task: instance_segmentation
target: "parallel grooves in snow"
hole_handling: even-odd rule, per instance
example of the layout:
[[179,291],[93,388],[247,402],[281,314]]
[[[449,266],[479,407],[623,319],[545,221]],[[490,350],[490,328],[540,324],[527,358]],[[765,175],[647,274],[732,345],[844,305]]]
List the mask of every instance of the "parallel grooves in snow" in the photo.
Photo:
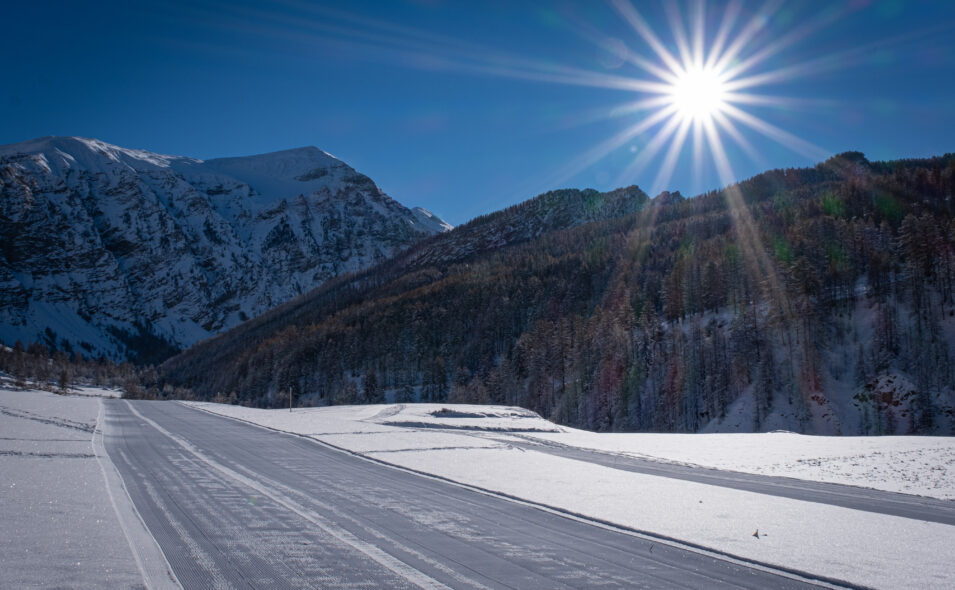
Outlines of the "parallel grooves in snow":
[[612,531],[724,561],[730,563],[802,582],[833,589],[845,588],[862,590],[867,587],[801,570],[762,562],[653,532],[625,526],[615,523],[486,488],[465,483],[449,478],[400,465],[348,449],[310,436],[282,430],[239,418],[213,412],[199,405],[187,406],[210,414],[231,419],[276,433],[301,438],[318,445],[379,465],[452,485],[488,496],[497,498]]
[[170,432],[154,421],[144,416],[126,401],[130,412],[174,442],[197,459],[229,478],[260,493],[312,523],[336,539],[362,553],[395,574],[424,589],[447,589],[448,587],[378,548],[331,524],[285,495],[275,490],[280,487],[274,482],[263,483],[241,474],[211,459],[191,444]]
[[146,587],[152,590],[162,590],[182,588],[160,547],[146,526],[140,513],[136,508],[120,475],[110,459],[103,440],[105,411],[102,399],[100,399],[96,425],[92,439],[92,447],[101,471],[108,496]]

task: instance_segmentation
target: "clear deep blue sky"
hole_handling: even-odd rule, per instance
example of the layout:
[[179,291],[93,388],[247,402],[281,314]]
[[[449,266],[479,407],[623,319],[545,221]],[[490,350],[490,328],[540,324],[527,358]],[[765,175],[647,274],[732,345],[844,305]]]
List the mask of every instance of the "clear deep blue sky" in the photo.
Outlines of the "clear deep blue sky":
[[[48,2],[5,2],[0,50],[5,62],[0,84],[0,145],[46,135],[74,135],[97,138],[123,146],[201,158],[254,154],[307,145],[321,147],[374,179],[387,193],[407,205],[422,205],[455,224],[558,187],[609,189],[634,182],[650,192],[667,148],[638,171],[629,165],[651,142],[662,123],[630,138],[598,160],[584,157],[596,146],[652,115],[654,110],[613,112],[614,107],[649,96],[630,89],[602,87],[604,80],[655,79],[628,60],[626,52],[659,64],[661,59],[618,11],[599,0],[575,2],[397,0],[324,2]],[[741,60],[781,40],[793,39],[756,65],[749,74],[784,71],[780,78],[750,91],[794,100],[739,108],[815,147],[793,148],[738,124],[758,158],[735,147],[729,135],[722,134],[734,175],[740,180],[771,167],[806,166],[828,154],[857,149],[872,159],[930,156],[955,151],[955,1],[854,0],[849,2],[743,2],[727,43],[756,18],[762,25],[740,54]],[[689,143],[679,152],[666,187],[690,195],[720,186],[721,180],[708,155],[695,168]],[[666,10],[658,1],[631,3],[669,51],[679,53]],[[706,2],[706,46],[715,39],[728,2]],[[687,23],[694,4],[678,3],[676,14]]]

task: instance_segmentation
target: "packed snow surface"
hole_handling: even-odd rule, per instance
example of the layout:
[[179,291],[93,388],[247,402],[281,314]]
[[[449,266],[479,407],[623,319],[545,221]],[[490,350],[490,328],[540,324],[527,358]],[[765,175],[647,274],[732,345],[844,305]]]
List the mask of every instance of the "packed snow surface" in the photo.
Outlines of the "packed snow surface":
[[[907,491],[944,498],[955,497],[951,461],[955,451],[955,439],[801,437],[788,433],[737,435],[604,435],[564,429],[520,408],[428,404],[355,406],[286,410],[264,410],[197,402],[196,407],[279,430],[299,434],[381,461],[622,526],[691,543],[744,558],[867,586],[883,588],[955,588],[955,571],[950,567],[955,539],[955,527],[946,525],[630,472],[518,448],[507,443],[507,436],[537,437],[567,445],[717,467],[832,481],[836,472],[840,482],[895,489],[892,485],[878,486],[878,480],[905,479]],[[770,470],[755,469],[765,461]],[[879,476],[867,472],[878,467]]]
[[144,575],[132,551],[114,503],[129,502],[120,484],[110,490],[106,470],[111,465],[101,446],[97,444],[103,390],[84,390],[83,395],[63,396],[39,390],[13,390],[8,383],[0,383],[0,531],[0,588],[46,587],[51,588],[131,588],[144,586]]

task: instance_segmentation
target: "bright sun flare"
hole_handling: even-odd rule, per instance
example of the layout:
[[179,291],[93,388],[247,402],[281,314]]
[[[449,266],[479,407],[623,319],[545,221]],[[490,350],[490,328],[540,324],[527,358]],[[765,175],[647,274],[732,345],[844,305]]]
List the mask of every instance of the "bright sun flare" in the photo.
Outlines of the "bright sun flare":
[[724,108],[724,97],[725,93],[724,84],[718,72],[714,68],[692,67],[678,75],[671,88],[670,97],[678,115],[685,121],[707,122]]
[[[657,59],[642,51],[631,49],[624,40],[595,38],[604,49],[650,75],[644,78],[587,73],[571,69],[533,73],[540,80],[631,90],[642,97],[614,108],[609,116],[633,116],[633,123],[579,156],[562,174],[569,175],[580,171],[629,143],[634,156],[617,177],[617,185],[633,182],[650,166],[657,170],[650,192],[666,189],[688,143],[692,143],[693,171],[702,171],[707,154],[711,159],[721,183],[728,185],[737,180],[730,163],[727,140],[752,160],[760,162],[763,154],[749,141],[754,132],[812,160],[824,159],[828,152],[757,116],[751,107],[787,109],[800,105],[800,99],[760,94],[755,89],[813,72],[813,61],[774,69],[767,66],[770,59],[831,20],[828,13],[792,31],[778,36],[767,36],[767,23],[773,22],[774,2],[769,2],[744,19],[744,4],[735,1],[708,11],[705,0],[689,0],[683,13],[678,2],[666,3],[673,43],[666,43],[638,11],[631,0],[610,0],[611,5]],[[720,17],[707,25],[706,17],[712,13]]]

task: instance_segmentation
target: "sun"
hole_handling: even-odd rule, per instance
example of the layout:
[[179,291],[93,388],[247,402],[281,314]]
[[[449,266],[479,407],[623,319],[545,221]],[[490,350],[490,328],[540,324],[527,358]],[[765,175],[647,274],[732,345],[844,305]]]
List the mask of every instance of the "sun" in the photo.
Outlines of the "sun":
[[[837,60],[830,54],[803,61],[783,60],[783,66],[773,67],[777,55],[853,9],[853,2],[835,10],[825,10],[789,31],[780,29],[783,19],[775,19],[782,1],[769,0],[756,8],[747,7],[742,1],[717,2],[709,9],[706,0],[672,0],[662,3],[669,23],[669,40],[658,35],[667,28],[651,25],[637,9],[635,0],[607,0],[622,22],[635,34],[632,39],[609,36],[582,22],[576,32],[594,43],[611,58],[604,70],[625,67],[637,69],[639,74],[598,71],[524,59],[494,58],[486,64],[472,64],[479,72],[534,81],[626,91],[628,100],[599,113],[582,116],[583,121],[609,119],[623,122],[611,136],[579,153],[546,183],[552,186],[562,184],[623,147],[630,151],[614,182],[618,187],[636,183],[648,168],[657,172],[649,186],[652,195],[668,188],[678,165],[691,164],[692,177],[697,183],[713,169],[724,187],[737,181],[729,156],[744,155],[754,162],[764,163],[766,153],[750,140],[775,143],[814,162],[829,158],[830,152],[764,119],[760,113],[772,109],[785,112],[788,120],[794,111],[821,104],[820,99],[763,94],[761,88],[791,83],[796,79],[834,66]],[[855,56],[856,49],[838,55]]]
[[669,96],[672,105],[676,110],[677,115],[685,121],[707,123],[725,107],[725,101],[726,91],[724,81],[719,73],[715,68],[697,67],[691,67],[678,73],[670,88]]

